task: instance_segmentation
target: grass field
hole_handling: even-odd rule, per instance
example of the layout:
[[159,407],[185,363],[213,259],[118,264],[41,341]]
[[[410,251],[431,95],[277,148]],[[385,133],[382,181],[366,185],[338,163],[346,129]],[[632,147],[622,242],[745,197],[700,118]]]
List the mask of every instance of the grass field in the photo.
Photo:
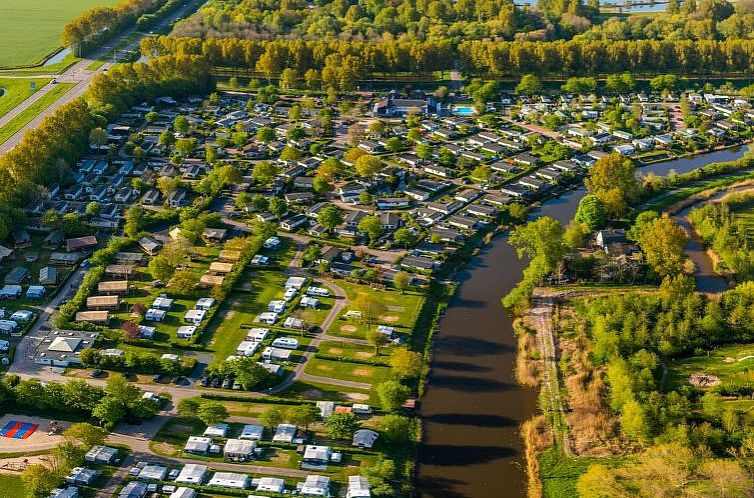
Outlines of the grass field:
[[[27,79],[0,78],[0,87],[4,92],[0,97],[0,117],[2,117],[30,96],[43,86],[48,83],[49,79],[45,78]],[[36,90],[31,89],[31,82],[36,83]]]
[[58,85],[27,108],[6,124],[4,127],[0,128],[0,145],[9,139],[17,132],[41,113],[76,85],[75,83],[59,83]]
[[748,241],[754,241],[754,205],[748,205],[746,206],[736,207],[734,211],[736,219],[741,221],[744,225],[746,230]]
[[49,55],[61,47],[61,35],[64,25],[78,15],[95,6],[110,6],[120,3],[121,0],[3,0],[0,4],[0,17],[2,24],[0,31],[0,67],[9,67],[40,64]]
[[0,474],[0,496],[7,497],[16,497],[21,498],[27,495],[24,484],[20,477],[13,475]]
[[[745,383],[754,381],[754,344],[746,345],[729,345],[715,349],[704,355],[690,357],[673,361],[668,364],[669,371],[667,381],[669,389],[677,389],[685,385],[689,386],[688,379],[691,374],[697,374],[701,373],[714,375],[720,378],[721,382]],[[734,358],[734,363],[725,363],[725,358]]]

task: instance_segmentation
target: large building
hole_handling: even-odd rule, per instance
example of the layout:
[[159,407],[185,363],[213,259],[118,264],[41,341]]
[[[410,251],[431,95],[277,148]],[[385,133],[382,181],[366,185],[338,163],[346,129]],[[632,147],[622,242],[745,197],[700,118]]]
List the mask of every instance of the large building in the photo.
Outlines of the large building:
[[80,364],[79,355],[85,349],[92,347],[99,334],[98,333],[83,331],[67,331],[55,330],[48,333],[37,348],[33,356],[36,364],[49,365],[65,367],[75,364]]

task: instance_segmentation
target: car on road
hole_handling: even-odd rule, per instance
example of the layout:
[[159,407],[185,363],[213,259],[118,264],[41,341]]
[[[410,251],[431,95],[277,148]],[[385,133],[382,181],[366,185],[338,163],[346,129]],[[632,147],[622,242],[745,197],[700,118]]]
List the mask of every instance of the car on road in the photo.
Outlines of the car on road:
[[57,78],[52,78],[51,80],[51,84],[55,85],[55,84],[59,83],[58,82]]
[[90,377],[96,378],[101,377],[104,373],[104,371],[98,368],[95,368],[90,374],[89,373]]

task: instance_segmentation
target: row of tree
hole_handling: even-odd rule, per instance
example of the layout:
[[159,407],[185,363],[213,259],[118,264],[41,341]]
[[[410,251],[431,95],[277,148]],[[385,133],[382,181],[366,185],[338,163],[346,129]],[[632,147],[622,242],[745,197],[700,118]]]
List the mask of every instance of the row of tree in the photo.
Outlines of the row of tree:
[[62,41],[65,46],[77,51],[87,46],[98,46],[105,40],[110,39],[126,27],[131,26],[143,15],[154,11],[163,6],[167,0],[126,0],[113,7],[93,7],[71,21],[64,26],[62,34]]
[[548,42],[533,42],[465,41],[455,45],[450,40],[430,41],[401,41],[361,42],[286,40],[263,41],[232,38],[202,40],[196,38],[150,37],[142,40],[142,52],[150,56],[169,54],[203,55],[212,66],[247,68],[257,71],[267,78],[279,77],[286,69],[294,70],[300,79],[312,82],[320,81],[323,88],[353,89],[359,81],[381,74],[407,72],[425,74],[435,71],[450,71],[460,62],[461,69],[468,75],[495,78],[531,73],[544,76],[621,73],[627,71],[636,74],[670,73],[691,74],[721,74],[750,71],[754,66],[754,40],[745,39],[692,41],[688,40],[636,40],[630,41],[576,40]]

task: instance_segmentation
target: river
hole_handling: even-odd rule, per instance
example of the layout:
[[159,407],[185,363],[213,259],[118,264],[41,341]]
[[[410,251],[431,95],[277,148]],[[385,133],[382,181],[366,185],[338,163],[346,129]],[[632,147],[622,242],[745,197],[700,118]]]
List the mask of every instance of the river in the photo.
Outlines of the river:
[[[527,262],[517,259],[515,249],[508,244],[506,235],[499,235],[493,243],[485,247],[457,277],[460,286],[439,325],[429,385],[421,404],[421,411],[424,422],[424,444],[420,445],[418,488],[422,497],[451,498],[497,498],[526,496],[523,447],[519,434],[519,425],[535,413],[537,392],[518,385],[513,374],[517,344],[512,329],[512,319],[501,306],[500,298],[511,290],[519,281]],[[553,217],[565,222],[571,219],[585,190],[581,187],[544,204],[536,215]]]
[[[518,283],[527,262],[518,259],[514,248],[508,245],[505,233],[483,249],[457,277],[459,288],[439,325],[429,383],[421,404],[421,413],[424,420],[424,441],[419,450],[418,491],[422,498],[517,498],[526,496],[523,447],[519,434],[519,426],[536,412],[536,391],[518,385],[513,374],[517,344],[512,329],[512,319],[501,306],[500,299]],[[642,167],[640,173],[653,172],[662,176],[672,169],[681,174],[709,163],[736,159],[745,153],[744,146]],[[565,223],[572,218],[586,190],[582,187],[545,203],[533,216],[551,216]],[[698,285],[704,290],[717,290],[721,283],[719,278],[712,275],[707,257],[693,239],[685,249],[704,274]]]

